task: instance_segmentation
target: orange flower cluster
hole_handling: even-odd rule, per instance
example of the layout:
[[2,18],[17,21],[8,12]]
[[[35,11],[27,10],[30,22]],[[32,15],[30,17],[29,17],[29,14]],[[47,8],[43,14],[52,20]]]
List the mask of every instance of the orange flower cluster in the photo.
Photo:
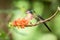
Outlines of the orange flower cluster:
[[19,29],[19,27],[23,28],[28,25],[29,21],[25,19],[19,19],[12,22],[12,24],[13,26],[17,26]]
[[21,19],[16,19],[18,20],[13,21],[11,25],[12,25],[19,28],[19,27],[23,28],[28,25],[29,21],[32,20],[33,16],[30,11],[25,12],[27,13],[27,16],[25,18]]

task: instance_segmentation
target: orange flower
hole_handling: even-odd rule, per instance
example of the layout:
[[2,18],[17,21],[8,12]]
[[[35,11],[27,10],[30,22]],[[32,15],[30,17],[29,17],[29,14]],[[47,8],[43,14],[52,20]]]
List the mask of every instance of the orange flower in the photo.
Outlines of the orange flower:
[[23,18],[20,22],[21,28],[24,28],[27,24],[28,26],[29,21],[24,19]]
[[28,25],[29,21],[24,19],[17,19],[19,20],[14,20],[16,21],[12,22],[12,25],[18,27],[19,25],[22,29],[23,28],[27,25]]
[[17,21],[15,21],[13,22],[12,23],[13,26],[17,26]]
[[12,25],[18,27],[19,29],[19,27],[23,28],[28,25],[29,21],[33,18],[33,15],[29,12],[31,11],[27,11],[27,16],[25,18],[16,20],[12,23]]
[[18,27],[20,25],[19,21],[20,23],[20,19],[13,21],[12,24],[13,26]]

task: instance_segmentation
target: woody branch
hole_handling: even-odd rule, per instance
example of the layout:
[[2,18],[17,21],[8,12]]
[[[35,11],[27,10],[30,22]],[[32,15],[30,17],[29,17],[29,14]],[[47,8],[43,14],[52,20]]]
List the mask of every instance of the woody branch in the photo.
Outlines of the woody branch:
[[27,26],[25,27],[31,26],[35,26],[40,24],[41,23],[49,21],[55,17],[58,13],[60,11],[60,7],[58,7],[55,13],[50,17],[44,20],[41,20],[34,24],[25,25]]

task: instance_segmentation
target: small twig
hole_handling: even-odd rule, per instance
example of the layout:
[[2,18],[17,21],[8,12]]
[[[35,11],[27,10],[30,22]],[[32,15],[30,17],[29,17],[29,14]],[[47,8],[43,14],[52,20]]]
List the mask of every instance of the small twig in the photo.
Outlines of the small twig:
[[[52,31],[49,27],[44,21],[43,23],[50,32],[52,32]],[[36,17],[40,20],[37,21],[41,20],[44,20],[44,18],[43,18],[39,15]]]
[[[32,14],[34,18],[38,21],[42,20],[42,21],[46,19],[43,18],[39,15],[34,14],[36,13],[35,10],[33,14]],[[52,31],[49,27],[44,21],[43,23],[50,32],[52,32]]]
[[50,17],[44,20],[41,20],[34,24],[30,24],[25,27],[31,26],[35,26],[41,23],[46,22],[50,20],[56,16],[60,10],[60,7],[58,7],[58,8],[54,14]]

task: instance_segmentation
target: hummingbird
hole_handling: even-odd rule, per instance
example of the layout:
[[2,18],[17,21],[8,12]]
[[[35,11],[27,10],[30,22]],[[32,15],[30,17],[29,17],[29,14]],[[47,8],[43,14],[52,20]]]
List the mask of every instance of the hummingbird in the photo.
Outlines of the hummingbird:
[[[34,17],[37,21],[43,20],[41,21],[46,20],[39,15],[34,14],[37,13],[35,11],[30,9],[31,10],[27,10],[30,11],[26,14],[31,14],[31,16],[32,14],[31,19],[33,15]],[[50,32],[52,32],[52,31],[49,27],[44,21],[43,23]]]

